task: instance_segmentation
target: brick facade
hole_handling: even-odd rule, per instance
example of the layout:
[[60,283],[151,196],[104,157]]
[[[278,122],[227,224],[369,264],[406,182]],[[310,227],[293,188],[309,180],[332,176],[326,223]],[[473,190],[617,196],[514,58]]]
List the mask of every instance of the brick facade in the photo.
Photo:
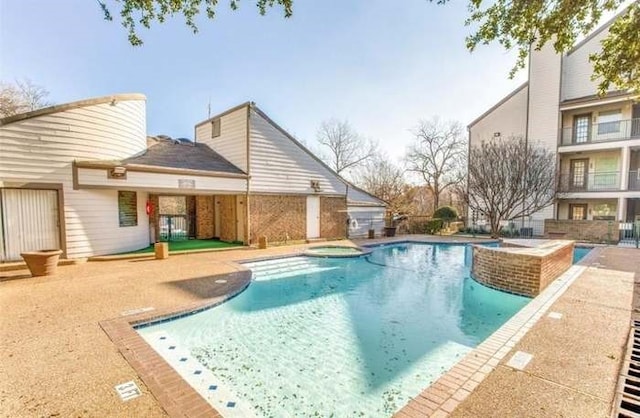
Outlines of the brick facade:
[[545,236],[563,235],[563,238],[581,241],[596,242],[617,242],[619,238],[616,222],[601,220],[560,220],[546,219],[544,225],[544,232]]
[[159,242],[160,239],[159,234],[159,196],[155,194],[148,194],[148,200],[151,205],[153,213],[149,215],[149,219],[150,227],[153,232],[153,236],[152,238],[153,242]]
[[255,244],[260,236],[266,236],[269,242],[282,242],[294,240],[304,240],[306,237],[306,196],[278,195],[250,195],[250,203],[249,207],[250,215],[250,242]]
[[473,246],[473,253],[472,276],[476,281],[493,288],[525,296],[534,297],[538,294],[572,265],[574,245],[572,241],[560,241],[543,247],[531,248],[497,248],[478,246]]
[[347,210],[346,199],[343,197],[320,197],[320,235],[322,238],[333,239],[346,237],[346,230]]
[[196,209],[196,239],[212,239],[215,235],[214,201],[214,196],[197,195],[195,199]]
[[220,240],[232,242],[238,240],[237,231],[236,202],[236,195],[218,195],[215,199],[219,202],[218,207],[220,211],[220,229],[219,236]]

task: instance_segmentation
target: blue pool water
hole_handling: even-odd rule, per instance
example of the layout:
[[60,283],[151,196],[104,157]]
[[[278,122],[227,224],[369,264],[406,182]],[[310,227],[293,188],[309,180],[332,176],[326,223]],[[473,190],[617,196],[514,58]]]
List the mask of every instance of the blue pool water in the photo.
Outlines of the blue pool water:
[[573,264],[575,264],[578,262],[588,254],[591,250],[591,248],[579,247],[575,247],[574,249],[573,260]]
[[[243,293],[218,307],[168,322],[142,328],[137,331],[154,346],[159,331],[211,372],[245,412],[234,416],[252,415],[267,417],[310,416],[365,417],[388,417],[440,376],[523,307],[531,299],[501,292],[482,286],[469,278],[469,268],[465,263],[466,245],[399,244],[377,248],[368,256],[354,259],[342,259],[299,257],[247,264],[254,272],[254,281]],[[222,411],[225,416],[235,415],[232,408]]]

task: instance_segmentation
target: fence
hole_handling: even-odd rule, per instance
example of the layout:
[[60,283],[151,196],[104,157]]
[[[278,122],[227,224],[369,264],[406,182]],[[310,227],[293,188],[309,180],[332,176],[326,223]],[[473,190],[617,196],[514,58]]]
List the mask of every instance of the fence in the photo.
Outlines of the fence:
[[640,221],[633,222],[620,222],[618,226],[619,232],[619,245],[624,246],[629,246],[637,248],[640,248]]
[[189,236],[187,217],[186,215],[159,215],[159,227],[160,241],[176,241],[187,240]]
[[[544,220],[524,219],[520,219],[504,220],[500,222],[500,237],[509,238],[521,238],[526,239],[541,238],[545,235]],[[465,223],[466,227],[464,228],[463,232],[474,235],[489,235],[491,231],[490,223],[486,219],[471,220],[466,218]]]

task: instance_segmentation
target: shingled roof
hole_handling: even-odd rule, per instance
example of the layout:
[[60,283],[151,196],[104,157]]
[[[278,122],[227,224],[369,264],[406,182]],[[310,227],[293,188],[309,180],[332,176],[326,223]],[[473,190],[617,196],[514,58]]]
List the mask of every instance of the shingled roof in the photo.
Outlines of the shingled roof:
[[181,170],[207,171],[211,172],[246,176],[245,172],[241,170],[205,144],[153,137],[148,137],[148,147],[144,153],[121,160],[113,161],[82,161],[76,162],[83,167],[97,167],[121,165],[127,167],[134,166],[138,167],[143,166]]
[[167,140],[155,140],[156,143],[150,146],[143,154],[122,160],[123,165],[129,164],[184,169],[219,172],[235,174],[245,174],[243,171],[231,163],[207,145],[199,143],[187,143],[183,141]]

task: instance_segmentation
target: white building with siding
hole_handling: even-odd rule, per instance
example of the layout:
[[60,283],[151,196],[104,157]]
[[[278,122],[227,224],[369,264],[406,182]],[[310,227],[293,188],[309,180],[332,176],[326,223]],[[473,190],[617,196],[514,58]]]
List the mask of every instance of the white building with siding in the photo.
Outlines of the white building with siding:
[[470,147],[489,139],[507,140],[511,137],[519,137],[542,145],[556,154],[559,179],[558,185],[559,197],[553,206],[531,216],[535,220],[552,219],[563,220],[608,220],[628,222],[640,219],[640,106],[638,93],[616,90],[611,90],[603,97],[597,96],[597,83],[591,80],[593,69],[588,56],[600,50],[602,39],[606,37],[615,17],[564,54],[557,54],[551,45],[547,45],[539,51],[531,50],[528,81],[468,125]]
[[[346,182],[251,103],[246,103],[195,126],[195,143],[146,137],[146,97],[139,94],[121,94],[59,105],[0,119],[0,261],[18,260],[23,251],[61,248],[66,258],[79,258],[137,250],[163,238],[170,239],[171,228],[189,238],[216,238],[250,244],[261,234],[260,225],[271,225],[272,238],[295,239],[337,238],[347,236],[347,202],[367,203],[372,210],[384,215],[385,203],[363,191],[357,199],[352,199]],[[161,213],[163,207],[181,207],[184,213]],[[260,203],[269,210],[251,210],[252,202]],[[162,204],[167,201],[183,201],[176,206]]]
[[307,215],[307,238],[313,238],[317,229],[314,225],[321,216],[312,213],[319,205],[314,201],[320,197],[346,199],[346,208],[338,211],[345,214],[345,224],[346,234],[350,237],[361,237],[366,235],[369,229],[374,229],[377,236],[384,232],[384,220],[386,212],[386,203],[374,196],[348,183],[305,147],[252,102],[247,102],[197,124],[195,130],[196,141],[210,144],[222,155],[239,167],[244,167],[249,177],[248,190],[249,196],[266,196],[273,195],[302,197],[306,199]]

